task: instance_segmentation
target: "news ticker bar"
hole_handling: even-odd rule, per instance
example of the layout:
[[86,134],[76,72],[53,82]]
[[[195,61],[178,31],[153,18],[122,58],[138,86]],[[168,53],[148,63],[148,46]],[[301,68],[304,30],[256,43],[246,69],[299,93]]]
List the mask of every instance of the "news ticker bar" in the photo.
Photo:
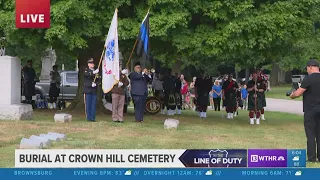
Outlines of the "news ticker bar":
[[150,180],[151,176],[153,180],[166,178],[166,180],[175,179],[175,180],[180,178],[185,180],[197,178],[224,179],[229,178],[246,179],[244,180],[271,178],[274,180],[279,179],[285,180],[286,179],[291,179],[294,177],[300,177],[304,179],[311,177],[314,179],[320,178],[320,169],[313,168],[307,169],[309,168],[188,168],[190,169],[182,168],[131,168],[133,169],[125,168],[121,168],[117,169],[113,168],[89,168],[91,169],[81,168],[64,169],[56,168],[27,168],[29,169],[21,168],[15,168],[11,169],[0,169],[1,180],[13,180],[18,179],[29,180],[44,179],[48,180],[67,179],[69,180],[74,178],[78,180],[89,179],[105,180],[106,178],[117,179],[135,179],[142,180],[146,179]]
[[157,150],[153,149],[147,150],[130,149],[96,150],[90,149],[82,150],[78,149],[44,150],[27,150],[17,149],[15,152],[15,167],[20,168],[167,168],[172,167],[176,168],[189,167],[207,167],[205,168],[218,167],[289,167],[306,167],[306,150],[300,149],[216,149],[210,149],[202,150],[198,149],[176,150]]

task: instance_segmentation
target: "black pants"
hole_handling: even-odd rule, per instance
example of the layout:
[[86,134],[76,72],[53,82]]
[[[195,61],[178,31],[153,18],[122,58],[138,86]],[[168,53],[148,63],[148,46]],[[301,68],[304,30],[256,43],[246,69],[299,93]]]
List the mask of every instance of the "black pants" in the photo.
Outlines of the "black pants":
[[217,110],[220,111],[221,98],[213,98],[214,104],[214,108],[216,112]]
[[305,131],[307,139],[307,156],[309,161],[313,161],[314,162],[318,159],[320,162],[320,112],[316,112],[310,111],[304,113],[304,123]]
[[165,107],[165,103],[163,102],[165,102],[164,98],[164,94],[163,90],[155,90],[155,96],[161,100],[162,111]]

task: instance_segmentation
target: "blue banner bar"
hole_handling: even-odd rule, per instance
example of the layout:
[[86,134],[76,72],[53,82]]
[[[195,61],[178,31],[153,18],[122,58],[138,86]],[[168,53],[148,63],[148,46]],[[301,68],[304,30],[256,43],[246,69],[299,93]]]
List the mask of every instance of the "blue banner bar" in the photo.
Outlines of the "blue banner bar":
[[126,168],[128,169],[120,168],[104,168],[66,169],[22,168],[2,168],[0,171],[0,180],[61,180],[66,179],[70,180],[74,179],[79,180],[98,180],[115,179],[150,180],[163,179],[167,180],[174,179],[194,180],[195,178],[208,179],[220,179],[233,178],[249,180],[252,179],[268,179],[272,178],[274,180],[280,179],[282,180],[296,178],[305,179],[309,178],[316,179],[320,179],[320,168],[212,168],[214,169],[206,168],[133,168]]

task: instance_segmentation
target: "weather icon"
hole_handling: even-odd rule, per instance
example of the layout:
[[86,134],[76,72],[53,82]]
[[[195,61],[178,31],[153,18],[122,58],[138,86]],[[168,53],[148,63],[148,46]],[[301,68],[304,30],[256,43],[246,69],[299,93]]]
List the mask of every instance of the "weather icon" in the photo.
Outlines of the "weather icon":
[[293,159],[293,161],[299,161],[300,157],[299,159],[299,156],[295,156]]
[[297,171],[295,174],[295,176],[301,176],[302,174],[302,172],[301,171]]
[[131,174],[131,170],[129,170],[125,172],[126,177],[127,176],[130,176]]
[[207,176],[211,176],[213,174],[212,171],[213,170],[209,170],[204,174]]

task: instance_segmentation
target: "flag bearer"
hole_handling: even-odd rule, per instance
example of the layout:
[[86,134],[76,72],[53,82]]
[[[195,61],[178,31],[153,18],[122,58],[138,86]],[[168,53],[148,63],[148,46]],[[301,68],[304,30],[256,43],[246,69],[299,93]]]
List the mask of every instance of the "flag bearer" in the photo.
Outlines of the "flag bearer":
[[92,58],[87,61],[88,65],[89,66],[84,69],[84,88],[83,86],[84,100],[85,106],[86,118],[88,122],[95,122],[96,109],[97,97],[97,84],[94,82],[95,76],[99,73],[99,69],[94,70],[94,62],[93,58]]

